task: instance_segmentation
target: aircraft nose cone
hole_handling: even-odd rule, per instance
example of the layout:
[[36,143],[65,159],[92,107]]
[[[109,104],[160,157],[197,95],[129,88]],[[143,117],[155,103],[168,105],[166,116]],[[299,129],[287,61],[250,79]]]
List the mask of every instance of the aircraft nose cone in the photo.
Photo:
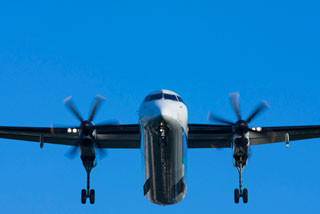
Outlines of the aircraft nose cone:
[[166,100],[163,99],[152,102],[148,102],[144,104],[140,109],[139,114],[140,120],[147,121],[153,118],[161,118],[164,120],[168,120],[166,119],[173,120],[178,120],[178,122],[180,118],[179,116],[182,108],[179,104],[178,102],[174,102],[170,100]]
[[156,111],[159,116],[164,117],[171,117],[173,116],[175,111],[170,106],[159,103],[159,104],[156,105],[157,109],[156,107],[157,110]]

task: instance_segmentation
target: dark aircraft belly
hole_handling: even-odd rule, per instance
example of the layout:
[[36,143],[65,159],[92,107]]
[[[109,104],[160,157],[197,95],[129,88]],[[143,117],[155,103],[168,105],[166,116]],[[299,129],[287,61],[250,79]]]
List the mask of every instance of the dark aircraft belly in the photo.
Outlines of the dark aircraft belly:
[[[176,121],[165,118],[158,118],[148,123],[148,125],[143,128],[144,146],[145,164],[146,179],[149,183],[149,188],[147,194],[148,200],[154,203],[162,205],[168,205],[180,202],[185,197],[186,187],[184,181],[184,165],[183,160],[184,132],[180,124]],[[166,128],[165,133],[161,137],[160,124],[162,121]]]

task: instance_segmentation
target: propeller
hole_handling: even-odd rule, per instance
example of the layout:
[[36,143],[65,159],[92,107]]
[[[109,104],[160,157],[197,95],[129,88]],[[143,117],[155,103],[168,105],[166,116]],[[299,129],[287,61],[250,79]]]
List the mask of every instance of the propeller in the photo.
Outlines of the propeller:
[[231,102],[237,116],[238,120],[241,120],[241,116],[239,108],[239,97],[240,97],[239,93],[235,92],[233,93],[232,93],[229,95],[230,97]]
[[[102,95],[97,95],[94,101],[94,103],[88,120],[84,120],[79,112],[73,103],[71,99],[71,96],[65,99],[64,102],[69,111],[80,121],[80,125],[78,128],[80,134],[78,140],[76,144],[66,155],[68,158],[72,159],[78,154],[80,145],[84,140],[85,137],[90,137],[93,142],[94,147],[96,148],[98,152],[100,157],[102,157],[106,156],[106,153],[101,146],[99,140],[98,141],[94,135],[94,134],[96,127],[93,122],[92,122],[96,114],[98,109],[100,108],[102,103],[105,99]],[[110,125],[108,124],[103,124],[106,125]]]
[[209,121],[216,122],[233,126],[234,131],[236,134],[243,135],[247,133],[248,131],[259,132],[259,129],[251,128],[249,128],[248,124],[258,115],[265,110],[265,109],[270,107],[268,103],[265,101],[261,101],[263,102],[254,109],[254,110],[246,120],[243,120],[241,116],[239,105],[239,97],[240,97],[239,93],[235,92],[230,94],[230,100],[237,117],[238,121],[234,123],[228,120],[226,120],[218,116],[216,116],[209,112],[208,119]]

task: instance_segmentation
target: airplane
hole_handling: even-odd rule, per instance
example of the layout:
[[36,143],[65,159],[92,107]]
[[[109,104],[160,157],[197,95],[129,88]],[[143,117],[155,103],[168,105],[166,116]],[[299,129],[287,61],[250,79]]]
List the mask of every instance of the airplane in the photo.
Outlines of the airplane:
[[218,122],[223,125],[203,124],[189,124],[187,107],[180,95],[172,91],[163,89],[148,94],[143,101],[139,110],[139,123],[122,125],[113,123],[98,125],[93,124],[93,120],[104,99],[101,95],[96,97],[88,120],[83,119],[69,96],[65,101],[66,106],[80,122],[79,126],[66,128],[46,127],[18,127],[0,126],[0,138],[39,142],[41,149],[47,143],[72,146],[68,156],[75,156],[79,150],[81,159],[87,174],[87,188],[81,190],[81,203],[85,204],[89,197],[90,204],[95,204],[95,190],[90,188],[90,172],[96,165],[96,158],[97,152],[104,154],[103,149],[119,148],[124,149],[138,149],[143,148],[145,168],[145,183],[142,190],[150,202],[161,205],[172,205],[182,201],[186,194],[185,171],[185,156],[187,149],[198,148],[231,148],[233,152],[233,164],[239,172],[239,188],[234,189],[234,202],[239,203],[241,197],[244,203],[248,203],[248,190],[242,186],[242,174],[248,160],[250,146],[261,145],[271,143],[285,142],[288,147],[289,142],[320,137],[320,125],[305,126],[257,127],[249,127],[249,123],[268,107],[267,102],[262,102],[246,120],[242,118],[239,108],[239,93],[230,94],[231,102],[237,117],[237,121],[233,122],[223,119],[210,113],[208,119],[212,122]]

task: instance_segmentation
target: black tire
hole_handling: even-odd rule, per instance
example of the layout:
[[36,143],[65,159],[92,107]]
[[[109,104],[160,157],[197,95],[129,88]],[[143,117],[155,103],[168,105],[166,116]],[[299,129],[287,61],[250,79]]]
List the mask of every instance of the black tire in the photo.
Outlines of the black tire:
[[93,190],[90,190],[90,204],[94,204],[95,202],[95,190],[91,189]]
[[248,191],[249,190],[245,189],[243,191],[243,201],[244,203],[248,203]]
[[235,189],[234,192],[234,200],[237,205],[239,202],[240,195],[239,190],[240,189]]
[[82,204],[86,204],[86,198],[87,200],[86,191],[85,189],[82,189],[81,194],[81,200]]

